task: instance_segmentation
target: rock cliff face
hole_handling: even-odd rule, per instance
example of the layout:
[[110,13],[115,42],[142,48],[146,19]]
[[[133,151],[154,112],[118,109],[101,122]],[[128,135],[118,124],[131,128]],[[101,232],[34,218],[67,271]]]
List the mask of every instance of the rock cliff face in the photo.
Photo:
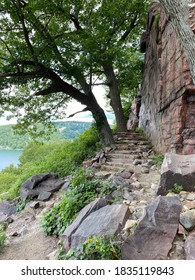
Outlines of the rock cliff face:
[[[139,126],[144,130],[151,140],[156,150],[163,152],[172,152],[182,154],[190,154],[195,153],[195,87],[193,84],[185,53],[174,31],[172,24],[167,18],[163,10],[158,2],[154,2],[147,16],[147,28],[141,39],[141,49],[145,54],[145,64],[141,92],[142,97],[139,122]],[[189,18],[192,30],[195,30],[195,7],[190,10]]]

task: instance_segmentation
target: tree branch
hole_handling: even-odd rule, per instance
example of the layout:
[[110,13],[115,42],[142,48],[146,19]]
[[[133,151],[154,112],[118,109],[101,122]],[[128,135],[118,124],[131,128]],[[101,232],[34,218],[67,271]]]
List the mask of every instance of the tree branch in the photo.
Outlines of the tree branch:
[[48,88],[41,90],[35,93],[35,96],[43,96],[51,94],[59,91],[58,87],[53,83],[52,83]]
[[56,55],[57,58],[62,65],[68,69],[70,69],[73,74],[74,77],[81,86],[86,95],[90,94],[90,87],[86,81],[84,76],[81,72],[81,71],[77,66],[73,66],[69,64],[67,60],[63,57],[58,47],[55,42],[54,38],[51,35],[48,30],[39,20],[30,10],[29,13],[33,16],[34,22],[34,24],[38,31],[43,37],[45,39],[48,41],[53,50]]
[[125,41],[125,40],[133,29],[135,28],[137,24],[136,23],[138,15],[136,13],[135,15],[129,26],[119,40],[119,42]]
[[79,113],[84,112],[89,110],[88,107],[85,107],[83,110],[79,111],[76,112],[68,116],[68,118],[70,118],[74,116]]
[[6,48],[9,53],[10,53],[11,57],[13,57],[12,53],[9,47],[5,41],[1,38],[0,37],[0,41],[2,41]]
[[101,83],[95,83],[91,85],[94,86],[98,86],[102,85],[109,86],[111,84],[107,82],[103,82]]
[[[34,49],[31,43],[29,36],[29,32],[26,26],[23,11],[22,13],[22,8],[25,6],[21,4],[25,4],[23,3],[27,4],[25,2],[18,0],[17,0],[17,4],[15,5],[16,7],[18,16],[22,26],[25,40],[31,54],[35,63],[35,65],[38,65],[38,59],[36,55],[35,54]],[[12,2],[15,4],[13,0]]]
[[10,72],[6,73],[2,73],[1,72],[0,77],[24,77],[28,78],[35,77],[42,77],[41,73],[38,71],[34,71],[30,72],[18,72],[14,73]]
[[83,31],[83,28],[81,27],[77,17],[75,15],[71,14],[70,13],[70,18],[72,22],[73,22],[76,29],[82,31]]

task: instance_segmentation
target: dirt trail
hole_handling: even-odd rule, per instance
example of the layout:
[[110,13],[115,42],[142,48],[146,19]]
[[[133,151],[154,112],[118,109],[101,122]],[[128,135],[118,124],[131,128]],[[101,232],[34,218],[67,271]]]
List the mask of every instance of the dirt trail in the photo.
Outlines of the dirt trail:
[[40,225],[40,219],[41,215],[39,212],[36,216],[34,213],[29,213],[28,211],[24,211],[24,212],[14,217],[14,221],[8,227],[6,231],[7,238],[6,241],[6,245],[3,250],[0,254],[0,259],[3,260],[44,260],[48,259],[48,255],[56,250],[57,248],[58,239],[54,237],[49,237],[45,235]]

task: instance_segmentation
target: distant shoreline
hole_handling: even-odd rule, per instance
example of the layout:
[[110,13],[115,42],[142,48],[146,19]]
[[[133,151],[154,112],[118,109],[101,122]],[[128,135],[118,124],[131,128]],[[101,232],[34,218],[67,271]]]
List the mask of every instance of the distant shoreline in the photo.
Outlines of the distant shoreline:
[[6,148],[0,147],[0,151],[22,151],[24,149],[18,149],[10,148]]

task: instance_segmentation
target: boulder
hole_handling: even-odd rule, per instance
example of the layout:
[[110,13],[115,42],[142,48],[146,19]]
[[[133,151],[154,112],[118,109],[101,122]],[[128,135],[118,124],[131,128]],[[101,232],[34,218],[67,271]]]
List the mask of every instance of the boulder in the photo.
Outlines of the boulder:
[[125,205],[117,204],[119,205],[108,205],[90,214],[80,225],[76,231],[71,237],[71,248],[75,248],[80,244],[84,242],[85,240],[91,236],[95,236],[97,235],[104,236],[108,236],[119,233],[125,225],[126,222],[130,215],[130,213],[129,208]]
[[128,172],[120,172],[122,173],[118,173],[118,176],[122,177],[124,179],[130,179],[130,178],[132,175],[132,173]]
[[44,190],[40,192],[37,199],[41,201],[45,201],[49,200],[50,196],[51,198],[52,192],[44,191]]
[[195,154],[187,155],[182,155],[170,153],[166,153],[164,159],[161,169],[161,177],[159,187],[157,194],[163,195],[167,194],[168,190],[174,187],[174,184],[177,184],[182,185],[184,190],[189,191],[195,191]]
[[131,185],[129,179],[126,179],[119,175],[115,175],[112,180],[113,185],[117,187],[120,186],[126,188],[124,187],[131,189]]
[[61,192],[66,193],[70,187],[71,185],[70,179],[68,178],[69,179],[65,179],[65,181],[62,186],[60,190]]
[[195,209],[190,209],[192,210],[189,210],[185,212],[180,215],[180,222],[184,227],[186,230],[190,231],[194,229],[195,227]]
[[134,234],[129,236],[125,241],[122,246],[122,259],[127,260],[155,260],[166,259],[169,252],[172,247],[172,243],[176,234],[178,228],[180,211],[181,211],[182,207],[181,203],[177,197],[159,197],[152,203],[146,207],[145,211],[145,215],[136,228]]
[[[50,193],[50,195],[48,194],[47,193],[48,199],[52,193],[59,190],[63,184],[64,182],[64,180],[59,178],[58,177],[56,174],[52,173],[44,173],[42,174],[38,174],[34,176],[31,177],[22,184],[21,189],[20,196],[21,200],[24,200],[28,198],[35,198],[39,196],[40,196],[39,200],[40,199],[41,201],[41,197],[43,197],[45,198],[42,200],[45,200],[46,195],[45,191],[46,192]],[[43,193],[43,195],[40,194]]]
[[193,233],[190,233],[185,242],[184,247],[185,252],[186,256],[186,259],[189,260],[195,260],[195,231],[191,232]]
[[71,236],[78,228],[83,221],[83,220],[87,218],[87,216],[101,208],[107,205],[107,201],[103,198],[97,198],[97,199],[86,206],[82,209],[77,217],[70,226],[67,227],[62,236],[63,244],[64,242],[64,247],[66,252],[69,250],[70,246]]
[[0,201],[0,222],[4,222],[8,220],[10,216],[16,213],[16,205],[15,205],[8,200],[3,200],[5,201]]

